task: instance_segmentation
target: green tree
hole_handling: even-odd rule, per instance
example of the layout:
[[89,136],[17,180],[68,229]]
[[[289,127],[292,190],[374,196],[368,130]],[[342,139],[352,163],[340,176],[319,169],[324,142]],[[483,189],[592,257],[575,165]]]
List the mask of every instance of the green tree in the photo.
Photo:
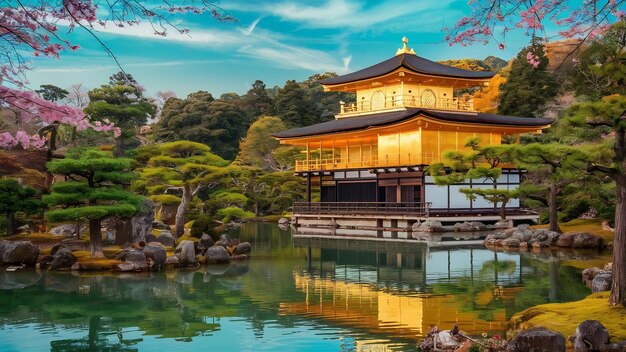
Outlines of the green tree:
[[66,98],[70,93],[66,90],[57,86],[49,84],[43,84],[45,85],[40,85],[40,89],[34,91],[40,95],[43,99],[54,102],[60,101]]
[[[558,93],[558,87],[556,81],[547,69],[548,64],[548,60],[543,51],[543,43],[537,37],[533,37],[532,41],[530,46],[521,50],[513,61],[509,75],[506,82],[501,85],[501,92],[498,110],[500,114],[517,116],[534,117],[541,115],[543,113],[545,104],[551,100]],[[531,56],[536,63],[535,66],[528,61]],[[542,53],[538,58],[535,53]]]
[[547,144],[532,143],[531,144],[512,147],[514,163],[519,167],[528,170],[527,181],[532,187],[526,187],[526,196],[547,205],[549,209],[550,230],[560,232],[558,211],[561,205],[557,199],[568,186],[582,180],[586,175],[585,169],[590,157],[579,148],[555,143]]
[[156,126],[155,136],[158,141],[188,140],[209,145],[214,153],[230,160],[234,159],[237,153],[239,142],[249,125],[248,119],[243,111],[239,107],[239,100],[223,99],[215,100],[210,93],[203,91],[188,94],[186,99],[171,98],[167,100],[162,110],[160,119]]
[[[570,125],[585,129],[591,128],[602,130],[598,151],[593,156],[593,160],[588,166],[588,171],[609,177],[615,182],[616,202],[614,225],[615,234],[613,249],[613,261],[611,294],[609,300],[610,304],[619,304],[626,305],[626,96],[620,95],[614,95],[603,98],[602,100],[574,105],[569,109],[565,118]],[[612,143],[608,143],[610,135],[613,139]]]
[[464,146],[469,147],[473,150],[467,153],[459,152],[445,152],[444,157],[449,161],[448,165],[441,163],[432,164],[428,169],[428,173],[433,176],[436,184],[441,185],[459,184],[468,179],[481,181],[485,184],[493,184],[491,188],[478,187],[466,188],[461,188],[460,191],[466,195],[468,199],[473,200],[478,196],[494,204],[494,208],[498,208],[498,203],[500,203],[500,216],[502,220],[506,219],[506,204],[512,199],[519,197],[519,190],[501,189],[497,188],[497,181],[502,173],[502,169],[498,166],[502,163],[510,163],[512,160],[512,145],[506,145],[480,147],[478,138],[472,138]]
[[59,175],[65,175],[70,181],[58,183],[53,186],[50,194],[43,197],[44,202],[53,208],[44,214],[48,220],[53,222],[70,221],[82,221],[87,220],[89,224],[91,253],[92,257],[103,257],[102,247],[101,220],[112,216],[124,218],[128,218],[135,214],[142,199],[123,189],[135,176],[128,171],[132,160],[112,157],[111,153],[92,149],[76,151],[68,154],[65,159],[51,161],[47,165],[50,172]]
[[166,189],[179,189],[182,193],[176,215],[175,235],[176,239],[184,234],[185,215],[193,196],[197,194],[203,187],[209,187],[219,183],[220,177],[224,175],[228,162],[211,152],[211,148],[203,144],[189,141],[176,141],[148,147],[159,152],[148,159],[146,167],[139,169],[140,178],[133,187],[155,197],[154,200],[158,202]]
[[0,179],[0,213],[5,213],[7,224],[7,234],[12,236],[15,232],[15,213],[19,212],[23,212],[31,214],[35,213],[41,209],[41,202],[35,199],[36,191],[34,188],[26,186],[22,186],[17,180],[9,178]]
[[[286,166],[280,164],[276,159],[273,152],[281,145],[276,139],[272,137],[272,134],[286,129],[285,125],[278,117],[270,116],[263,116],[254,122],[249,128],[245,138],[241,141],[239,153],[235,161],[236,165],[256,167],[265,170],[282,170]],[[288,167],[293,165],[285,165]]]
[[261,115],[269,113],[272,107],[273,100],[269,96],[267,92],[266,86],[264,82],[260,80],[256,80],[248,91],[243,97],[243,108],[251,119]]
[[[122,131],[121,135],[116,137],[116,156],[123,157],[125,154],[125,140],[136,134],[136,128],[146,123],[148,118],[155,114],[156,108],[147,98],[143,97],[142,89],[130,75],[122,75],[119,73],[111,76],[109,85],[103,85],[99,88],[94,89],[89,92],[90,103],[84,110],[89,116],[92,121],[102,121],[109,120],[115,123]],[[126,80],[122,79],[126,76]]]
[[622,20],[614,24],[599,38],[591,42],[582,52],[578,58],[578,62],[572,71],[570,86],[578,96],[586,96],[593,100],[597,100],[604,96],[617,93],[626,95],[626,20]]
[[287,127],[300,127],[327,121],[333,119],[335,114],[339,113],[340,101],[354,101],[354,94],[341,92],[324,92],[323,88],[319,81],[328,78],[337,76],[336,73],[328,73],[312,75],[306,80],[300,83],[293,80],[287,81],[282,89],[280,88],[274,102],[272,113],[281,118]]

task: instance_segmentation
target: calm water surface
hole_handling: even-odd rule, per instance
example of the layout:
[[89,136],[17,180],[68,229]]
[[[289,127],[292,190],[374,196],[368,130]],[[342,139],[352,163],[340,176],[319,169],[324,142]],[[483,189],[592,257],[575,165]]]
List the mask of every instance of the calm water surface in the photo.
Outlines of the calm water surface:
[[[504,333],[506,321],[515,313],[535,304],[576,300],[590,293],[580,282],[579,262],[567,256],[556,257],[497,253],[481,248],[426,248],[420,245],[338,240],[292,240],[290,233],[268,224],[250,223],[232,234],[252,243],[254,257],[246,263],[147,274],[41,273],[31,270],[12,273],[0,271],[0,351],[292,351],[364,351],[415,350],[415,344],[434,324],[445,330],[458,321],[460,328],[470,334]],[[576,259],[594,257],[590,255],[573,254]]]

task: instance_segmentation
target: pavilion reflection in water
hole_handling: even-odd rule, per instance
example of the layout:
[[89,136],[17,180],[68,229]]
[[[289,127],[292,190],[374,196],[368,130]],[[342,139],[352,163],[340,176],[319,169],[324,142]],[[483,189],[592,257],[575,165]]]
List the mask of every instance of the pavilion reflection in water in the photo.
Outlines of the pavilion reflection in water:
[[[305,301],[280,303],[281,315],[304,315],[328,321],[348,327],[365,329],[376,335],[390,335],[412,339],[423,337],[434,326],[447,330],[457,323],[468,334],[479,334],[485,332],[502,333],[506,331],[506,322],[512,313],[506,308],[515,306],[515,295],[523,290],[523,281],[525,270],[521,256],[517,254],[498,253],[477,247],[445,248],[435,249],[419,244],[349,240],[313,239],[294,239],[294,246],[307,248],[307,268],[293,273],[296,289],[305,294]],[[384,349],[384,344],[377,346]]]

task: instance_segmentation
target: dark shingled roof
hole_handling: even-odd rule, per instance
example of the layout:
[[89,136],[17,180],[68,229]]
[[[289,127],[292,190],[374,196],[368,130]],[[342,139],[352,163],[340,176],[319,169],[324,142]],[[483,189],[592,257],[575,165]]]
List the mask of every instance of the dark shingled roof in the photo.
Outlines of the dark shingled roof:
[[348,117],[304,127],[291,129],[272,134],[277,138],[293,138],[304,137],[314,135],[363,130],[368,128],[388,125],[404,121],[420,114],[439,120],[449,122],[472,123],[483,125],[518,126],[523,127],[538,127],[551,124],[554,120],[546,118],[537,118],[517,117],[469,112],[462,112],[434,110],[415,108],[407,108],[406,110],[389,112],[353,117]]
[[440,64],[412,54],[400,54],[389,59],[364,69],[348,74],[342,76],[325,79],[320,81],[321,84],[328,85],[342,84],[367,79],[384,75],[389,73],[401,67],[405,67],[413,72],[444,77],[468,79],[489,79],[496,74],[490,71],[471,71]]

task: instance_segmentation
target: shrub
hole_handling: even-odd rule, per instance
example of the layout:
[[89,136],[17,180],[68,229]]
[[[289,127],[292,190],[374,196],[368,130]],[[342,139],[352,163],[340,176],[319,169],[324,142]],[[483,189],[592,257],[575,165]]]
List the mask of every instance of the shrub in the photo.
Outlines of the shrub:
[[205,233],[209,234],[215,242],[218,238],[215,229],[215,222],[210,216],[206,215],[200,215],[193,223],[191,227],[190,234],[192,237],[199,238]]
[[236,221],[247,218],[251,218],[255,216],[254,213],[250,212],[234,206],[224,208],[217,211],[217,215],[223,216],[222,222],[227,223],[232,221]]

